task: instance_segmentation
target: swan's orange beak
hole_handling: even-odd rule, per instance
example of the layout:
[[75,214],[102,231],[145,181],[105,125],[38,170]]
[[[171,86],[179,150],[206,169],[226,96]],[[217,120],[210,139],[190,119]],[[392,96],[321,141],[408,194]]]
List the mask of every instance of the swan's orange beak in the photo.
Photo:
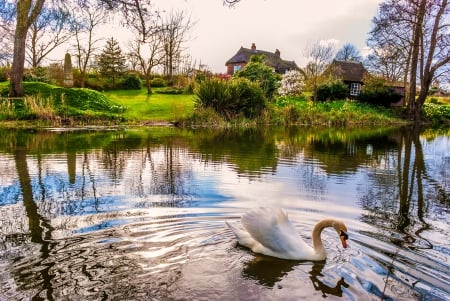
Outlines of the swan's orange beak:
[[346,234],[345,232],[341,230],[340,237],[340,238],[343,248],[347,248],[347,244],[346,241],[348,238],[347,232]]

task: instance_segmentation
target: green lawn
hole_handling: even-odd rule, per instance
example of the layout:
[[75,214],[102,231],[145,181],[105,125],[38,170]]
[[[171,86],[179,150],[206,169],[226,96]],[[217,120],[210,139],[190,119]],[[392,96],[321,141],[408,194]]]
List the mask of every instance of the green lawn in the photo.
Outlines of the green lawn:
[[[192,114],[194,103],[194,96],[192,95],[179,94],[175,95],[154,93],[150,95],[147,94],[146,89],[138,90],[119,90],[104,92],[110,99],[119,104],[127,107],[124,116],[127,120],[136,122],[149,121],[155,122],[160,121],[174,121]],[[158,89],[154,89],[155,93]]]

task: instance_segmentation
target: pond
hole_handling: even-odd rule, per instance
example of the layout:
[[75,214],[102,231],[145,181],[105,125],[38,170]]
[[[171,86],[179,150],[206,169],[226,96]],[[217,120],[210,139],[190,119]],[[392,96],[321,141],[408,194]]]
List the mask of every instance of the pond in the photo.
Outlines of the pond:
[[[166,127],[74,131],[57,129],[37,130],[0,130],[0,300],[318,300],[450,300],[450,245],[449,234],[450,178],[450,131],[411,128],[355,129],[265,128],[234,131],[229,130],[181,129]],[[311,232],[316,222],[326,217],[338,218],[348,226],[348,248],[343,249],[335,231],[325,230],[322,234],[328,257],[320,262],[283,260],[257,254],[239,245],[224,221],[239,222],[241,215],[250,209],[260,207],[283,208],[303,239],[311,245]]]

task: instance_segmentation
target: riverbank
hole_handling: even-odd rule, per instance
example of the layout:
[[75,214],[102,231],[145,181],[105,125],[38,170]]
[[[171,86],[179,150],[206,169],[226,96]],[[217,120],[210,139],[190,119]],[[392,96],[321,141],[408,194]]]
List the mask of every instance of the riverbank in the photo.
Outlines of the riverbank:
[[[330,126],[381,126],[402,125],[410,123],[401,117],[404,109],[398,108],[388,108],[376,107],[361,103],[342,100],[327,102],[314,102],[308,101],[303,97],[280,97],[269,103],[261,115],[254,119],[236,118],[232,120],[225,120],[212,110],[196,108],[195,94],[162,94],[158,89],[154,89],[155,93],[148,95],[145,89],[137,90],[119,90],[104,92],[99,92],[87,89],[68,89],[41,83],[24,83],[27,96],[19,100],[10,100],[5,97],[1,99],[0,127],[13,128],[76,127],[83,127],[160,126],[233,127],[250,127],[264,124],[277,125]],[[450,119],[450,106],[438,103],[431,103],[426,105],[425,113],[430,123],[441,124],[448,124]],[[7,90],[8,85],[3,82],[0,86],[0,92],[4,97]]]

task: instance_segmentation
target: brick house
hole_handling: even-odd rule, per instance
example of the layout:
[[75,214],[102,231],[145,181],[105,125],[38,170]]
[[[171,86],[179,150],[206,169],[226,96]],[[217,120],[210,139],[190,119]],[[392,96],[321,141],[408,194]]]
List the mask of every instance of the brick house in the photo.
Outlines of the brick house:
[[245,67],[245,65],[249,62],[252,55],[264,55],[264,63],[273,68],[275,72],[282,74],[290,70],[299,70],[299,68],[295,62],[296,61],[289,61],[281,59],[280,52],[277,48],[275,52],[271,52],[257,49],[255,43],[252,43],[251,48],[247,48],[241,47],[234,56],[229,59],[225,64],[227,68],[227,75],[233,75],[237,71]]

